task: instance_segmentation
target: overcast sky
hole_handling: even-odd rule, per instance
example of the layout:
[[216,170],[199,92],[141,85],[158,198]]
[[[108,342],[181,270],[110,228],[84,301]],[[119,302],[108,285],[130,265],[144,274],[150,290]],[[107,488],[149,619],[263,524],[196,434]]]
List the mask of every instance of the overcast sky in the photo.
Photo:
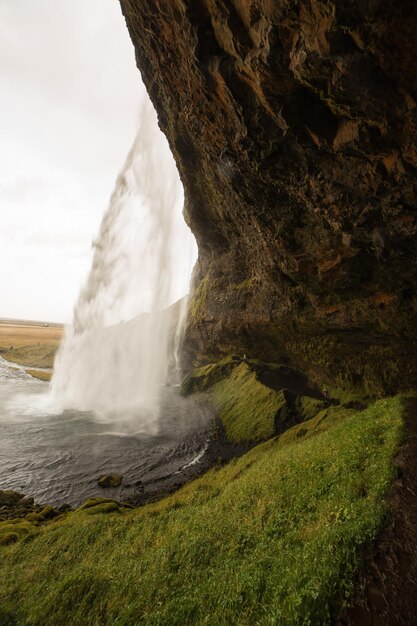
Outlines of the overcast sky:
[[141,86],[139,73],[135,66],[134,52],[117,0],[0,0],[0,71],[1,87],[0,110],[0,317],[10,317],[69,322],[77,293],[91,263],[91,243],[97,232],[118,172],[135,137]]

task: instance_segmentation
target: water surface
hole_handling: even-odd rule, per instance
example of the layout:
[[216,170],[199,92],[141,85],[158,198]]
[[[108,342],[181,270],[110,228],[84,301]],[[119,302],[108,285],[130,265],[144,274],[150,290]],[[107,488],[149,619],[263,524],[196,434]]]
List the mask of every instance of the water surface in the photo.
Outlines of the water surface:
[[[113,416],[99,417],[91,413],[72,411],[56,412],[51,405],[47,383],[36,380],[0,357],[0,489],[13,489],[34,497],[39,503],[66,504],[74,506],[91,496],[106,496],[123,499],[164,488],[165,482],[193,465],[198,466],[206,448],[209,436],[209,418],[199,406],[179,396],[176,388],[168,387],[163,389],[160,417],[156,422],[139,410],[130,409],[127,417]],[[118,472],[124,476],[122,488],[104,490],[96,484],[100,474]]]

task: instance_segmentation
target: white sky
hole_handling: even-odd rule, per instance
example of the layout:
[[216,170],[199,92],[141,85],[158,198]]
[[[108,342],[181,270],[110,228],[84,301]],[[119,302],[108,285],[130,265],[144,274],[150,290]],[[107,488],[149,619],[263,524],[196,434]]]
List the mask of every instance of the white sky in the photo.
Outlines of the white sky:
[[117,0],[0,0],[0,317],[9,317],[67,322],[71,320],[74,301],[91,263],[91,243],[96,234],[119,170],[135,137],[141,88],[140,76],[134,62],[134,52]]

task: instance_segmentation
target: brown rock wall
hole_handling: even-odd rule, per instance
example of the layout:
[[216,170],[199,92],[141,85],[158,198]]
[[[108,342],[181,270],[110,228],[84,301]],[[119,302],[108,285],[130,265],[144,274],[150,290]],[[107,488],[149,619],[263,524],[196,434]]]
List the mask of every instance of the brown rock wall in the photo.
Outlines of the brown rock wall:
[[417,154],[417,93],[415,33],[417,29],[417,5],[410,0],[120,0],[136,53],[137,63],[159,115],[160,126],[167,135],[183,181],[186,196],[185,215],[200,246],[187,334],[187,351],[197,359],[232,351],[274,360],[283,359],[308,370],[319,379],[361,385],[379,393],[415,383],[417,234],[416,176]]

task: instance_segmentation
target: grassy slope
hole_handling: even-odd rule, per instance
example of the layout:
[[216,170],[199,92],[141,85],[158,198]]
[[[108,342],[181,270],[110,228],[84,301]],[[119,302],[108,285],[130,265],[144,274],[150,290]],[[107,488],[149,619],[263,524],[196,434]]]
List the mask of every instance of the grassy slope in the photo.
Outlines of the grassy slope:
[[[284,430],[296,422],[314,417],[325,405],[323,401],[308,396],[298,395],[292,407],[287,404],[285,391],[276,391],[262,383],[258,376],[257,367],[279,371],[281,366],[276,364],[268,364],[257,361],[228,357],[220,361],[203,366],[193,371],[183,382],[181,392],[186,396],[203,392],[206,400],[210,399],[214,408],[221,419],[228,439],[234,443],[261,442]],[[369,403],[370,398],[361,393],[352,393],[336,388],[330,388],[331,399],[341,404],[356,402],[364,406]],[[295,377],[300,374],[294,370]],[[287,373],[291,370],[285,367]]]
[[223,468],[215,469],[158,503],[133,511],[102,513],[103,505],[69,515],[65,521],[55,522],[19,543],[0,548],[0,623],[39,626],[114,624],[120,625],[253,624],[276,624],[295,625],[328,623],[330,610],[338,607],[351,589],[351,578],[365,544],[374,539],[385,514],[384,496],[393,477],[392,459],[402,434],[402,399],[396,398],[377,402],[362,413],[333,408],[263,444]]
[[30,367],[53,367],[55,356],[60,343],[59,341],[52,341],[50,342],[46,342],[39,345],[32,345],[16,347],[1,354],[2,357],[17,364]]
[[[275,391],[261,382],[253,366],[261,365],[274,369],[280,367],[275,364],[263,364],[259,361],[247,360],[243,361],[238,358],[229,357],[216,362],[203,366],[194,371],[184,380],[181,391],[184,396],[204,392],[206,401],[209,399],[222,422],[228,439],[233,443],[253,443],[263,441],[273,436],[277,431],[277,426],[284,430],[288,425],[287,421],[290,415],[284,391]],[[306,419],[315,415],[319,410],[318,406],[323,406],[323,402],[300,396],[297,406],[301,419]],[[304,409],[310,404],[310,410]]]
[[46,382],[50,381],[52,377],[52,372],[42,371],[34,369],[26,369],[26,373],[32,376],[33,377]]
[[229,440],[235,443],[264,440],[273,436],[275,429],[275,417],[277,413],[285,404],[284,392],[276,392],[261,384],[257,379],[255,372],[251,371],[247,364],[241,363],[235,367],[228,377],[214,385],[211,389],[211,394],[225,429],[226,434]]
[[19,323],[17,324],[5,322],[0,322],[0,355],[7,360],[26,366],[34,368],[39,367],[53,367],[54,358],[63,336],[64,329],[60,326],[48,326],[25,324]]

